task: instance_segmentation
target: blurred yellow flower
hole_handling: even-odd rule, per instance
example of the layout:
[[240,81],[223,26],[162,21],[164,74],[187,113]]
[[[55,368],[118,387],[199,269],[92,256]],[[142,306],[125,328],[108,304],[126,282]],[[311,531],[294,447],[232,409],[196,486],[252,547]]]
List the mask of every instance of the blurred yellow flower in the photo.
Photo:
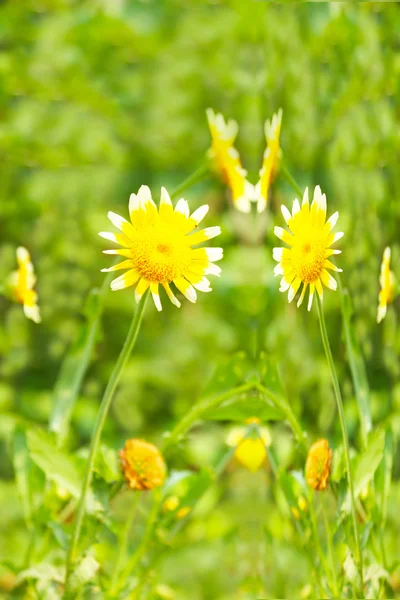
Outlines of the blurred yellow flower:
[[315,490],[321,491],[326,489],[328,484],[330,474],[332,455],[332,450],[330,449],[328,440],[324,439],[320,439],[312,445],[309,450],[306,462],[305,473],[306,481],[309,486]]
[[163,485],[166,475],[166,466],[162,455],[158,449],[152,444],[140,439],[128,439],[123,449],[119,451],[119,455],[122,469],[126,480],[130,488],[137,491],[149,490]]
[[170,496],[164,501],[163,506],[163,510],[166,511],[172,511],[176,510],[179,505],[179,498],[176,496]]
[[269,188],[275,177],[278,167],[281,154],[280,143],[280,136],[282,117],[282,108],[274,115],[271,120],[266,121],[264,129],[267,145],[263,158],[263,164],[259,174],[260,180],[256,186],[257,208],[258,212],[264,212],[267,203]]
[[159,209],[153,201],[148,186],[141,186],[137,195],[131,194],[129,204],[130,222],[112,212],[108,213],[109,220],[122,232],[117,234],[102,232],[99,235],[106,239],[121,245],[123,249],[105,250],[104,253],[120,255],[128,259],[103,271],[129,270],[112,281],[111,290],[118,290],[132,286],[136,286],[135,296],[137,303],[149,287],[157,310],[161,311],[162,307],[159,292],[159,284],[164,288],[171,302],[179,307],[180,303],[169,286],[172,281],[177,289],[192,302],[196,302],[197,297],[196,290],[204,292],[212,291],[206,275],[220,275],[221,269],[213,263],[223,258],[222,248],[197,248],[199,244],[220,234],[221,230],[218,226],[195,231],[209,209],[207,205],[202,206],[190,215],[188,203],[183,199],[179,200],[174,210],[171,200],[165,188],[161,188],[161,199]]
[[386,247],[383,254],[380,276],[380,283],[381,289],[379,293],[379,302],[377,316],[377,322],[380,323],[386,315],[387,311],[387,304],[393,300],[395,283],[394,273],[390,269],[391,251],[389,247]]
[[251,211],[251,201],[255,200],[255,189],[253,185],[246,180],[247,173],[242,166],[239,154],[234,146],[234,142],[238,132],[238,125],[233,119],[226,122],[222,114],[216,114],[210,107],[206,112],[212,139],[212,146],[210,152],[210,156],[215,162],[219,173],[224,182],[231,188],[233,204],[239,211],[247,213]]
[[[234,456],[240,463],[252,472],[256,472],[262,465],[267,455],[266,448],[271,445],[271,437],[269,431],[266,427],[259,427],[260,436],[255,432],[248,435],[248,427],[240,426],[232,429],[229,433],[226,441],[228,445],[235,448]],[[247,424],[258,424],[261,422],[256,417],[246,420]]]
[[191,512],[191,508],[188,506],[184,506],[177,511],[176,515],[178,519],[183,519]]
[[302,496],[300,496],[298,500],[298,505],[301,511],[306,512],[308,511],[308,505],[306,499]]
[[330,232],[336,224],[339,214],[335,212],[326,222],[326,198],[318,185],[314,191],[313,201],[310,208],[308,197],[308,188],[305,189],[301,208],[298,199],[294,200],[292,214],[283,204],[281,210],[291,233],[278,226],[274,228],[275,235],[289,246],[289,248],[273,248],[273,258],[279,263],[274,270],[275,276],[279,275],[283,276],[280,283],[280,291],[285,293],[288,289],[288,299],[290,303],[303,283],[303,288],[296,306],[301,306],[307,288],[309,285],[309,294],[308,311],[311,308],[315,289],[323,300],[323,284],[333,290],[337,290],[337,283],[327,270],[342,271],[327,259],[332,255],[339,254],[340,250],[333,249],[329,247],[343,236],[342,232],[334,234]]
[[300,514],[298,509],[297,508],[297,507],[292,506],[291,509],[291,511],[293,515],[296,520],[300,520]]
[[37,303],[38,296],[36,291],[33,289],[36,282],[36,278],[31,260],[30,255],[27,249],[23,247],[18,247],[16,253],[18,266],[18,270],[10,274],[9,285],[12,294],[15,300],[23,305],[25,316],[36,323],[41,322],[40,312]]

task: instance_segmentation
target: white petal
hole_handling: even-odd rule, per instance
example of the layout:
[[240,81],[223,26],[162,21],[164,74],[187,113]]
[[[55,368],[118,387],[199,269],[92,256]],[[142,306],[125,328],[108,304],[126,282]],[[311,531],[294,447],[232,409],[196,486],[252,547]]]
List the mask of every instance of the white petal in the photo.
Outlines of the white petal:
[[175,209],[175,213],[176,212],[183,214],[185,217],[189,218],[189,207],[187,201],[182,198],[181,198],[176,205]]
[[274,248],[273,249],[273,258],[275,261],[280,262],[282,259],[283,252],[284,248],[280,248],[276,247]]
[[310,290],[308,305],[307,310],[310,311],[312,306],[314,291],[312,291]]
[[289,289],[291,285],[291,280],[289,283],[284,277],[281,279],[279,291],[284,292],[285,292]]
[[339,212],[337,211],[328,219],[327,224],[331,225],[330,226],[330,230],[334,228],[337,222],[339,216]]
[[209,206],[207,205],[202,205],[192,213],[191,218],[192,219],[198,224],[201,222],[208,212],[209,210]]
[[204,235],[205,235],[207,240],[211,239],[221,234],[221,230],[220,226],[212,226],[214,227],[209,227],[203,230]]
[[193,287],[202,292],[210,292],[213,290],[211,289],[209,280],[205,277],[203,277],[199,282],[195,283],[192,283]]
[[215,126],[216,116],[212,108],[208,108],[207,110],[206,108],[206,114],[209,125],[211,125]]
[[282,228],[277,226],[275,226],[274,229],[274,233],[277,237],[283,241],[284,237],[287,232]]
[[[300,212],[300,204],[298,199],[296,198],[293,203],[292,214],[293,217],[298,213]],[[309,188],[306,188],[306,192],[307,190]]]
[[205,251],[209,260],[209,261],[214,262],[221,260],[223,257],[223,249],[221,248],[204,248]]
[[334,238],[332,243],[334,243],[340,239],[344,236],[344,233],[343,232],[339,232],[334,235]]
[[297,307],[300,307],[304,299],[306,290],[307,289],[307,285],[305,284],[303,284],[303,288],[298,301],[297,303]]
[[118,243],[117,239],[115,234],[108,232],[99,232],[99,236],[105,239],[113,242]]
[[129,202],[129,213],[130,215],[135,211],[139,210],[141,207],[141,202],[137,195],[133,193],[130,195]]
[[149,202],[153,202],[152,199],[150,188],[146,185],[142,185],[139,189],[138,193],[138,197],[140,201],[144,204]]
[[239,157],[239,153],[233,146],[229,147],[228,152],[229,156],[233,158],[234,159],[238,159]]
[[309,195],[308,188],[307,186],[304,192],[302,203],[302,206],[309,204]]
[[172,203],[169,195],[168,192],[165,187],[161,187],[161,191],[160,204],[162,204],[172,206]]
[[16,253],[18,261],[22,263],[30,261],[30,255],[27,249],[21,246],[19,248],[18,246]]
[[285,220],[286,223],[289,224],[289,222],[292,218],[292,216],[290,212],[286,206],[285,205],[281,205],[281,211]]
[[207,274],[214,275],[219,277],[221,273],[221,268],[213,263],[210,262],[206,268],[204,272],[207,276]]
[[162,306],[160,298],[160,296],[158,293],[152,292],[152,295],[154,303],[156,307],[156,308],[159,312],[162,311]]
[[284,270],[281,264],[279,264],[275,266],[274,271],[274,275],[276,276],[280,275],[284,275]]
[[108,212],[108,217],[112,224],[117,228],[122,231],[123,229],[123,225],[129,222],[125,219],[119,215],[111,211]]

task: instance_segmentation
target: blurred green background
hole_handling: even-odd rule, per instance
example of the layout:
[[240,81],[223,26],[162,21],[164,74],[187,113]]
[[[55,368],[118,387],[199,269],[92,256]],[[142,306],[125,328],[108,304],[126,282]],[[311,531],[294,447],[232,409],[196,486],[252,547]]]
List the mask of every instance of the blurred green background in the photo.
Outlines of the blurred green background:
[[[339,230],[345,231],[339,262],[355,308],[355,328],[367,365],[374,421],[400,427],[400,338],[395,306],[379,328],[376,323],[379,268],[384,247],[392,246],[393,269],[399,278],[400,189],[399,158],[400,5],[393,2],[276,3],[260,1],[110,0],[7,0],[0,4],[0,281],[15,269],[15,249],[22,244],[30,250],[37,274],[42,323],[38,326],[26,320],[21,307],[0,297],[0,326],[1,484],[1,558],[18,563],[26,541],[9,448],[11,432],[17,423],[48,424],[55,384],[63,359],[85,324],[83,308],[90,290],[104,282],[100,269],[112,264],[96,232],[110,229],[106,216],[110,209],[126,217],[129,194],[147,183],[158,201],[161,184],[171,191],[202,164],[210,142],[205,112],[208,106],[239,122],[238,148],[251,181],[256,182],[264,148],[263,122],[283,107],[281,143],[285,162],[302,187],[319,184],[327,194],[329,213],[340,210]],[[325,434],[334,446],[340,435],[328,371],[321,346],[316,313],[288,304],[272,274],[273,225],[283,225],[279,204],[291,204],[295,194],[281,178],[273,184],[267,211],[257,222],[232,211],[227,190],[213,176],[184,193],[191,207],[210,204],[207,226],[220,224],[224,234],[215,242],[225,248],[222,278],[212,282],[215,291],[177,309],[164,300],[161,315],[149,304],[138,345],[130,361],[107,422],[104,439],[114,449],[120,448],[128,437],[140,436],[159,443],[162,435],[198,399],[216,365],[237,351],[264,347],[279,363],[282,380],[292,406],[312,439]],[[292,597],[306,582],[302,555],[285,542],[285,522],[274,522],[275,507],[269,472],[252,475],[234,467],[211,493],[204,508],[159,572],[180,598],[253,598],[263,580],[269,587],[268,597]],[[95,353],[73,414],[68,446],[72,451],[88,442],[102,391],[124,340],[134,307],[132,290],[107,294]],[[325,306],[353,444],[359,444],[359,422],[343,339],[338,294],[327,293]],[[180,465],[213,465],[222,451],[229,424],[200,426],[173,460]],[[287,428],[280,424],[271,426],[275,449],[283,465],[296,465],[296,451]],[[398,531],[399,483],[394,484],[388,526]],[[400,554],[399,543],[394,536],[389,542],[393,555]],[[257,514],[264,523],[267,539],[261,536]],[[253,564],[254,543],[262,568]]]

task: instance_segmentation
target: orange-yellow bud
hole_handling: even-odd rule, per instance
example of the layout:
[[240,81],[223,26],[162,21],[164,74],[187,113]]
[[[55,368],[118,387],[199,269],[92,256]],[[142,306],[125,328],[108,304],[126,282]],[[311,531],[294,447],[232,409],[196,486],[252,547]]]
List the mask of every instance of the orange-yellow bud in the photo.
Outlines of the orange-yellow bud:
[[319,491],[326,490],[328,483],[330,474],[332,455],[332,451],[329,446],[328,440],[324,439],[320,439],[312,445],[308,453],[305,470],[306,482],[312,488]]
[[166,466],[162,455],[158,449],[152,444],[140,439],[131,439],[126,441],[124,448],[119,451],[121,465],[124,475],[129,487],[134,490],[150,490],[163,484],[166,476]]

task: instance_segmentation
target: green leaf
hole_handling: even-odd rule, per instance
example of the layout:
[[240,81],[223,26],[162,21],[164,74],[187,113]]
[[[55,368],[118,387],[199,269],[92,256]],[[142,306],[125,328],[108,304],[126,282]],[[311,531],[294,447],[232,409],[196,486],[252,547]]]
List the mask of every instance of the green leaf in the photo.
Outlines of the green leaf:
[[86,556],[78,565],[73,572],[70,579],[70,590],[74,593],[80,590],[86,584],[93,580],[100,566],[100,564],[91,556]]
[[75,462],[71,457],[56,446],[52,435],[44,431],[37,429],[27,432],[27,443],[31,458],[45,474],[47,478],[68,491],[74,498],[79,498],[81,490],[81,477],[77,466]]
[[257,365],[257,373],[260,381],[265,388],[274,396],[282,398],[285,398],[286,396],[280,377],[276,362],[265,352],[261,352],[258,358]]
[[[354,492],[356,499],[372,479],[383,457],[385,438],[385,434],[383,430],[376,430],[370,437],[367,449],[361,454],[356,457],[352,467],[353,475]],[[342,506],[342,511],[346,514],[350,512],[351,507],[350,498],[350,493],[348,492],[345,500]]]
[[344,449],[342,445],[333,450],[332,462],[330,480],[338,482],[346,475],[346,463]]
[[108,483],[111,483],[122,479],[122,475],[119,463],[118,452],[102,443],[96,457],[94,471],[103,479]]
[[106,277],[101,290],[94,289],[90,292],[83,310],[88,321],[81,327],[78,338],[64,360],[54,389],[53,408],[50,420],[49,429],[57,434],[58,445],[61,445],[67,435],[72,412],[91,358],[93,347],[96,341],[99,322],[106,292],[109,286],[110,276]]
[[254,368],[245,352],[239,352],[228,359],[221,362],[217,367],[211,379],[207,385],[202,395],[204,397],[220,394],[230,390],[242,384],[250,378],[254,373]]
[[272,405],[266,398],[262,398],[258,395],[250,396],[245,398],[241,397],[230,399],[219,406],[211,409],[204,414],[205,419],[238,421],[243,422],[248,418],[257,417],[262,421],[275,420],[279,420],[283,418],[283,413]]
[[357,587],[359,583],[359,577],[358,570],[353,557],[349,549],[348,549],[346,558],[343,565],[346,580],[352,584]]
[[32,579],[40,581],[45,581],[52,582],[63,583],[64,579],[64,567],[56,567],[53,565],[46,563],[41,563],[24,570],[20,572],[17,576],[16,581],[17,586],[22,582],[27,580]]
[[33,464],[30,458],[27,443],[25,431],[21,428],[17,427],[13,434],[12,443],[13,464],[15,473],[17,486],[23,508],[24,517],[27,524],[31,523],[33,508],[32,504],[33,504],[31,481],[32,470]]
[[345,338],[348,356],[357,403],[360,415],[362,437],[364,448],[367,444],[368,436],[372,429],[372,422],[370,408],[370,397],[368,380],[365,365],[353,325],[351,319],[353,312],[351,298],[347,289],[343,290],[340,285],[341,295],[341,306],[343,319]]
[[387,520],[388,504],[392,478],[394,449],[393,431],[387,431],[385,435],[385,444],[383,460],[378,470],[376,480],[376,490],[379,499],[377,503],[377,507],[379,511],[381,519],[381,527],[383,528]]

